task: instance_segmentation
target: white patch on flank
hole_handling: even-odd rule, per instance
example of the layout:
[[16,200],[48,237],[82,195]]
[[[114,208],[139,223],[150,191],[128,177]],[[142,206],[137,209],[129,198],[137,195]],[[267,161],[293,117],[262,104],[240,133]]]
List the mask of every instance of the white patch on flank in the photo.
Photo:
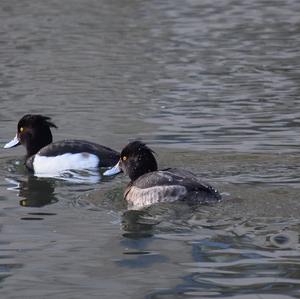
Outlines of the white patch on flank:
[[99,158],[95,155],[88,153],[78,153],[74,154],[68,153],[62,155],[50,157],[45,156],[41,156],[37,154],[34,159],[33,164],[35,174],[58,174],[63,172],[67,170],[79,170],[95,168],[99,165]]

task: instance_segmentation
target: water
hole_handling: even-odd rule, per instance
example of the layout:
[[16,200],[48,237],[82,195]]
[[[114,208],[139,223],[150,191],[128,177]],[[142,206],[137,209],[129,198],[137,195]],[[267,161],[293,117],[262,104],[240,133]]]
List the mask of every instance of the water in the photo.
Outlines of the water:
[[66,138],[84,138],[118,149],[134,138],[143,139],[157,151],[160,166],[183,167],[205,178],[223,193],[224,201],[212,206],[191,207],[181,204],[154,206],[144,211],[127,211],[121,195],[128,179],[122,176],[103,179],[100,173],[73,173],[61,179],[35,177],[27,173],[22,164],[23,148],[0,151],[0,285],[2,298],[209,298],[276,299],[300,298],[300,278],[299,247],[300,215],[299,192],[300,186],[299,127],[300,105],[299,92],[300,4],[297,0],[281,1],[131,1],[21,1],[9,0],[0,3],[0,145],[4,144],[14,136],[18,119],[25,113],[42,113],[52,117],[60,129],[53,131],[55,140]]

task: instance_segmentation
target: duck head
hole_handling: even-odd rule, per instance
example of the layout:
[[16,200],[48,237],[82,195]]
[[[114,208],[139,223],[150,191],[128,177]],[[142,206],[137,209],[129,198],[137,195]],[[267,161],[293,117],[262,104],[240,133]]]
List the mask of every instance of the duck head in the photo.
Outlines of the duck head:
[[55,124],[51,122],[51,118],[46,116],[40,115],[27,114],[20,119],[17,126],[17,132],[15,137],[11,141],[4,145],[4,148],[10,148],[15,147],[21,144],[26,147],[28,157],[33,155],[37,153],[40,149],[52,142],[52,134],[50,128],[53,127],[58,128]]
[[134,141],[125,146],[122,151],[118,163],[112,168],[103,173],[107,176],[116,174],[120,172],[123,172],[133,181],[142,175],[149,172],[156,171],[158,167],[157,168],[157,163],[152,150],[143,143],[139,141]]

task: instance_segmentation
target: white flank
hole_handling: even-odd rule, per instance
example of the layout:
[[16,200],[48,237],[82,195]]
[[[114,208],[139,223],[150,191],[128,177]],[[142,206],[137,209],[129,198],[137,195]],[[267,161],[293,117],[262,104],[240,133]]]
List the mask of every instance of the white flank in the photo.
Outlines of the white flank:
[[75,154],[67,153],[62,155],[51,157],[36,155],[34,159],[33,164],[35,174],[59,174],[67,170],[79,170],[95,168],[99,165],[99,158],[95,155],[88,153],[77,153]]

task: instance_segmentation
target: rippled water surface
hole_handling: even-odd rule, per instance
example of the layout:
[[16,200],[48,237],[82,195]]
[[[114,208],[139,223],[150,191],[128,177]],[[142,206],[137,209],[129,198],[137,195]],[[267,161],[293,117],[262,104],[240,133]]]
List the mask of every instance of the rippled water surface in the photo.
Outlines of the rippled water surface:
[[195,1],[126,1],[86,0],[67,1],[5,0],[0,2],[0,143],[1,147],[15,135],[17,121],[24,113],[41,113],[50,116],[60,129],[53,131],[55,140],[67,138],[83,138],[119,149],[130,140],[140,138],[157,151],[160,167],[173,166],[185,168],[204,178],[222,192],[224,201],[210,206],[188,206],[184,204],[159,205],[140,211],[128,211],[121,197],[128,178],[121,176],[103,179],[100,172],[71,173],[61,178],[39,178],[29,174],[23,166],[24,149],[0,150],[0,278],[1,298],[206,298],[279,299],[300,298],[300,252],[299,243],[300,221],[300,158],[299,154],[300,118],[300,2],[295,0],[279,1]]

